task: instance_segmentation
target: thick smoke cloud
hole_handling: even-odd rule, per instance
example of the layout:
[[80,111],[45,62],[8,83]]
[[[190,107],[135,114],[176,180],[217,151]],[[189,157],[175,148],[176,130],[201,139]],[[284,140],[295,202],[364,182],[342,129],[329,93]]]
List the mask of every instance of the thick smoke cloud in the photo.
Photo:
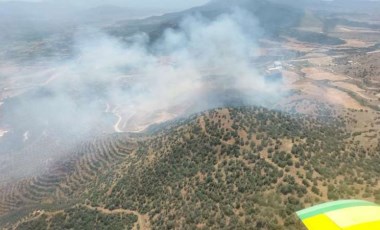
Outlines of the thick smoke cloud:
[[[236,98],[250,104],[273,102],[282,96],[278,86],[268,83],[257,71],[252,63],[252,59],[256,54],[258,47],[255,39],[260,32],[255,19],[243,10],[237,9],[231,13],[222,15],[212,20],[196,15],[189,16],[182,21],[176,29],[169,29],[153,44],[145,33],[137,34],[125,40],[114,38],[95,29],[83,29],[75,35],[75,56],[70,60],[49,64],[49,71],[23,73],[24,78],[45,78],[38,88],[15,99],[9,99],[3,104],[10,110],[0,110],[4,115],[1,124],[7,126],[9,131],[2,139],[12,141],[5,151],[4,142],[0,167],[4,179],[23,176],[48,167],[48,162],[53,162],[61,156],[72,152],[75,145],[91,137],[106,133],[126,131],[140,131],[150,124],[164,121],[198,111],[223,105],[226,98]],[[55,151],[45,146],[53,144]],[[15,148],[16,144],[25,148]],[[38,150],[30,150],[31,145]]]

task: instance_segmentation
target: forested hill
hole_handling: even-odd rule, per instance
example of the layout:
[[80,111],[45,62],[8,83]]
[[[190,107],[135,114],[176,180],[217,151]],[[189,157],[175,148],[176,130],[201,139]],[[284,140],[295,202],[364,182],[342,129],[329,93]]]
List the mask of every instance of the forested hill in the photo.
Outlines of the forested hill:
[[[380,162],[379,148],[366,149],[351,141],[353,135],[347,131],[344,120],[287,114],[258,107],[217,108],[161,128],[153,133],[138,136],[114,135],[97,139],[78,148],[78,154],[47,175],[23,181],[0,192],[0,224],[21,229],[53,229],[57,226],[67,229],[123,228],[160,229],[179,228],[192,229],[304,229],[293,212],[315,203],[343,198],[361,198],[380,201],[380,192],[378,180],[380,173],[378,166]],[[25,213],[28,217],[20,220]]]

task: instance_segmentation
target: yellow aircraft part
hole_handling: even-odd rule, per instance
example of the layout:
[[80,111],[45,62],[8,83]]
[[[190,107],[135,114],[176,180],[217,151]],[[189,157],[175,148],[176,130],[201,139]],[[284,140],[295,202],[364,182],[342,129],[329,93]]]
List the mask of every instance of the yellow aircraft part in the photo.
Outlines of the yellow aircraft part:
[[302,221],[309,230],[320,229],[331,229],[329,230],[341,229],[330,219],[325,215],[324,214],[320,214],[304,220]]
[[302,221],[309,230],[334,230],[338,229],[349,230],[380,230],[380,206],[370,202],[358,200],[342,200],[340,201],[330,202],[314,206],[297,212],[297,214]]
[[343,229],[348,230],[362,230],[366,229],[367,230],[371,230],[380,229],[380,221],[376,221],[374,222],[364,223],[357,225],[345,228]]

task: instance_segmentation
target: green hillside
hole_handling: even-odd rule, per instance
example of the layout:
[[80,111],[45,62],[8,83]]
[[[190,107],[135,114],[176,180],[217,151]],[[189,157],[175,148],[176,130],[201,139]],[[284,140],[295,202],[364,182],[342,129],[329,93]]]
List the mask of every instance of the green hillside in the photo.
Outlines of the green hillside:
[[[66,229],[101,229],[105,228],[114,229],[130,228],[145,229],[168,229],[172,228],[191,229],[304,229],[293,212],[323,201],[344,198],[361,198],[380,201],[380,191],[378,182],[380,157],[378,148],[365,148],[354,142],[343,118],[319,117],[289,114],[258,107],[240,107],[216,109],[159,127],[149,133],[134,136],[122,134],[102,137],[78,147],[78,153],[64,162],[52,173],[18,183],[16,188],[2,193],[0,203],[0,220],[3,225],[20,229],[44,228],[57,229],[53,226],[62,226]],[[26,218],[22,219],[22,213],[29,213]]]

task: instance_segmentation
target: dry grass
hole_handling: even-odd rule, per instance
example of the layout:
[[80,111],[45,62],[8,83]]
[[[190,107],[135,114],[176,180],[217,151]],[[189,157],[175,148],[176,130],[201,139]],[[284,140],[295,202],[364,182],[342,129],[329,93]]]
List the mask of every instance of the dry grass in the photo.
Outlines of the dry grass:
[[341,47],[355,47],[357,48],[368,47],[372,45],[372,43],[369,43],[361,40],[355,39],[345,39],[346,44],[341,45]]
[[360,88],[356,85],[351,83],[345,82],[333,82],[332,85],[346,89],[353,92],[366,99],[373,100],[377,99],[374,97],[372,97],[364,93],[365,91],[364,89]]
[[310,44],[306,44],[298,41],[294,39],[287,37],[286,38],[288,41],[285,43],[284,43],[282,47],[286,49],[298,51],[305,52],[312,52],[316,47]]
[[338,26],[336,29],[336,32],[353,33],[380,33],[380,32],[376,30],[372,30],[367,28],[353,27],[342,26]]
[[365,109],[365,107],[364,107],[357,102],[356,100],[351,97],[346,93],[336,89],[330,88],[326,88],[323,92],[323,97],[328,101],[333,104],[342,105],[346,108],[359,109]]
[[325,80],[336,81],[340,81],[347,80],[348,78],[342,75],[339,75],[324,71],[317,68],[311,67],[309,68],[303,68],[302,71],[303,72],[305,73],[307,78],[309,78],[313,80]]
[[312,97],[313,99],[325,102],[338,106],[342,106],[346,108],[357,109],[364,109],[366,108],[361,105],[354,99],[346,93],[334,88],[320,86],[308,81],[302,81],[304,82],[299,82],[293,86],[294,88],[298,89],[304,93],[304,95]]

